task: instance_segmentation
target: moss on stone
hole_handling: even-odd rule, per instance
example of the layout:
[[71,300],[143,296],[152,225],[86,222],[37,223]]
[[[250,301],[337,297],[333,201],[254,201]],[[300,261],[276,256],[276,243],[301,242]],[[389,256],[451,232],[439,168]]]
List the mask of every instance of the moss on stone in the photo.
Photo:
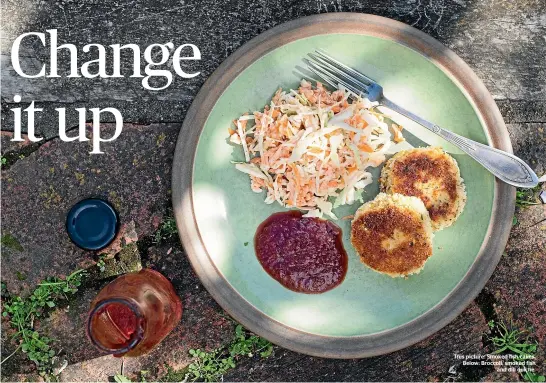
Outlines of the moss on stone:
[[173,369],[169,366],[167,366],[167,374],[161,377],[160,380],[162,382],[181,382],[185,381],[187,373],[188,373],[188,367],[186,367],[180,370],[175,370]]
[[19,251],[20,252],[24,251],[24,249],[17,239],[12,235],[8,233],[5,234],[1,236],[1,245],[8,248]]
[[[95,275],[96,279],[105,279],[110,277],[138,271],[142,269],[140,254],[136,245],[132,243],[123,248],[112,258],[104,259],[104,270]],[[95,274],[95,269],[92,273]]]

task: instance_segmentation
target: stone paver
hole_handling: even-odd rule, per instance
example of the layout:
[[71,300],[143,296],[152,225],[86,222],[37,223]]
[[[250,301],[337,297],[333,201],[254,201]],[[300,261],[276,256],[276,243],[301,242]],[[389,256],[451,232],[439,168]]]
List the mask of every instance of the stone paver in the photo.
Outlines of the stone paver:
[[[64,142],[58,139],[49,141],[27,157],[19,160],[2,173],[3,198],[1,212],[3,235],[10,235],[20,246],[4,246],[3,251],[2,279],[13,293],[24,293],[49,275],[65,275],[80,267],[84,267],[94,263],[93,253],[79,249],[70,240],[65,231],[65,220],[67,212],[73,204],[84,198],[97,197],[110,201],[118,211],[122,225],[118,240],[112,245],[111,254],[121,248],[121,239],[127,244],[152,233],[156,230],[169,206],[170,178],[170,164],[180,124],[131,125],[126,123],[120,138],[105,147],[105,154],[89,156],[89,143]],[[103,134],[113,134],[113,127],[105,124]]]
[[[189,349],[199,348],[211,351],[232,339],[234,323],[226,316],[200,284],[179,244],[173,243],[150,247],[142,258],[143,266],[153,268],[161,272],[172,281],[178,294],[182,298],[183,308],[182,321],[160,345],[149,354],[136,358],[124,358],[124,373],[129,376],[137,375],[141,370],[148,371],[147,379],[166,374],[168,367],[174,370],[180,370],[190,363]],[[92,380],[104,380],[108,377],[120,372],[121,359],[109,356],[96,358],[100,353],[92,351],[89,355],[90,344],[81,341],[85,336],[84,330],[85,313],[91,300],[99,290],[92,290],[89,297],[83,297],[81,307],[75,307],[70,314],[62,314],[63,320],[71,322],[74,329],[73,341],[69,346],[72,355],[68,355],[71,365],[64,370],[61,377],[63,381]],[[63,339],[62,346],[67,344],[62,334],[56,333],[56,339]],[[63,325],[63,332],[70,329]]]
[[280,349],[275,351],[275,356],[269,359],[256,358],[240,365],[225,377],[227,381],[303,381],[443,381],[450,376],[449,371],[451,366],[457,367],[454,376],[464,381],[474,376],[475,371],[465,371],[459,368],[460,361],[454,359],[454,353],[466,354],[479,353],[482,349],[482,335],[488,331],[486,321],[476,304],[472,304],[453,322],[438,333],[413,346],[387,355],[357,360],[333,360],[311,357]]

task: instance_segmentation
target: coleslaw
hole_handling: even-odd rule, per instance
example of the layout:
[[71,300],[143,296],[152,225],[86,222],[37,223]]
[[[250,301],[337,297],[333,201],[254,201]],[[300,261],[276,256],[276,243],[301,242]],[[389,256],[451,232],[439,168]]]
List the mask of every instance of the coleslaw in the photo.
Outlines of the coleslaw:
[[[378,105],[343,88],[330,92],[319,81],[314,88],[309,81],[302,80],[299,88],[288,92],[278,89],[270,103],[261,111],[255,111],[252,115],[246,114],[233,121],[234,128],[229,128],[230,142],[241,146],[246,162],[233,162],[238,170],[249,175],[251,190],[257,193],[266,192],[265,204],[277,202],[284,207],[308,211],[304,216],[321,217],[325,215],[333,219],[338,219],[331,209],[346,204],[351,204],[360,199],[361,191],[372,182],[372,175],[366,170],[370,167],[377,167],[386,160],[385,155],[391,144],[391,135],[384,115],[374,108]],[[395,142],[403,140],[400,126],[391,124]]]

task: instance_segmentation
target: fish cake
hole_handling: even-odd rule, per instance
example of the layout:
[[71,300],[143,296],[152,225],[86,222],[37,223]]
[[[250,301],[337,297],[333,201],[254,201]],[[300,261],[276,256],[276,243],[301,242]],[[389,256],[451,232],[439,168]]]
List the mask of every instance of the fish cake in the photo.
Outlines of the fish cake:
[[461,177],[459,168],[455,159],[438,147],[425,147],[400,151],[389,160],[382,169],[380,181],[381,191],[391,194],[396,193],[420,198],[424,203],[430,215],[433,230],[437,231],[452,225],[462,212],[466,202],[466,194],[464,182]]
[[351,242],[364,264],[376,271],[394,277],[402,277],[419,272],[433,252],[432,243],[433,232],[429,214],[422,201],[416,197],[393,194],[380,193],[375,199],[364,204],[358,209],[352,222],[351,231]]

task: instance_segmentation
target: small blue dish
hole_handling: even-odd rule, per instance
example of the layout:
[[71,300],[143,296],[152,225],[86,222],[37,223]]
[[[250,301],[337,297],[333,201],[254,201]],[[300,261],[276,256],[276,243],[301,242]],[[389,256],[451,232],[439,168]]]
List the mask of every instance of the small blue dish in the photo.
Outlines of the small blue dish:
[[118,217],[116,212],[111,205],[104,201],[99,199],[86,199],[79,202],[72,207],[68,214],[66,224],[67,231],[70,238],[78,247],[87,250],[99,250],[105,247],[112,242],[116,235],[118,230]]

